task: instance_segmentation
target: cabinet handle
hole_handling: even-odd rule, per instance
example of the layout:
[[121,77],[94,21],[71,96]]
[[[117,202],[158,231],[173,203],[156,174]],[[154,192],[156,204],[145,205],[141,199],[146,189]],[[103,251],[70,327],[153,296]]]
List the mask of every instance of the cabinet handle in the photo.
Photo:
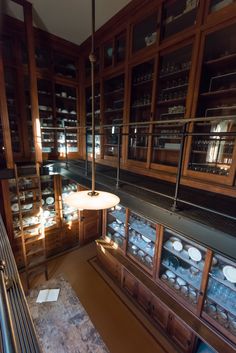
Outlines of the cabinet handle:
[[200,291],[199,294],[201,296],[203,296],[204,292],[203,294],[203,291]]

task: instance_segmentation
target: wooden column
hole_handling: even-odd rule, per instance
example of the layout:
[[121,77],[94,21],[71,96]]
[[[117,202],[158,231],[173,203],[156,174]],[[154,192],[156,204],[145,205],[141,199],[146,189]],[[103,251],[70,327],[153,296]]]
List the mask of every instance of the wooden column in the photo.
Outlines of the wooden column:
[[41,134],[39,114],[39,109],[37,89],[37,81],[36,70],[35,55],[34,34],[33,27],[32,8],[32,4],[27,2],[24,6],[24,18],[26,34],[28,54],[29,76],[30,85],[31,111],[32,125],[33,131],[33,135],[35,150],[35,159],[36,163],[42,163],[42,147]]
[[14,167],[12,150],[11,137],[9,121],[7,102],[6,97],[5,83],[4,70],[3,59],[2,50],[2,46],[0,42],[0,113],[2,125],[2,132],[3,136],[4,148],[6,163],[7,168],[13,169]]

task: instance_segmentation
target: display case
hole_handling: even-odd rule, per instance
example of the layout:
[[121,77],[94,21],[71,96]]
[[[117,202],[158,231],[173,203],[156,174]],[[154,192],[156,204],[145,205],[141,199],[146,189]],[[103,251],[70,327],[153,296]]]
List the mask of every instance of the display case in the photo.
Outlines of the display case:
[[157,39],[158,17],[158,13],[154,9],[154,13],[153,13],[141,21],[133,25],[132,38],[132,52],[134,53],[146,47],[148,47],[156,43]]
[[165,39],[192,26],[196,23],[197,11],[199,3],[199,0],[170,0],[163,3],[161,33],[162,39]]
[[[187,45],[173,52],[169,52],[160,56],[159,73],[157,84],[157,91],[156,120],[167,120],[182,119],[185,115],[187,92],[188,92],[189,76],[191,64],[192,49],[192,45]],[[168,166],[177,166],[179,158],[179,154],[181,143],[181,136],[182,128],[180,124],[168,124],[159,126],[154,125],[152,145],[152,163],[162,164]]]
[[143,267],[149,272],[152,272],[154,267],[155,251],[156,247],[157,235],[157,226],[151,221],[131,211],[130,211],[129,215],[128,230],[128,238],[127,255],[133,259]]
[[41,190],[42,198],[43,220],[43,225],[45,230],[48,230],[57,226],[58,221],[58,217],[56,207],[56,199],[55,194],[54,177],[52,176],[49,175],[45,176],[41,176]]
[[76,209],[67,205],[64,201],[65,197],[70,194],[77,191],[77,184],[73,181],[64,177],[62,177],[62,214],[63,222],[66,223],[67,223],[78,220],[79,218],[79,211]]
[[[99,83],[95,83],[95,102],[94,106],[95,112],[95,127],[96,125],[95,134],[95,154],[96,156],[100,156],[101,152],[101,138],[99,134],[100,132],[101,117],[100,104],[101,97],[100,92],[100,87]],[[86,126],[89,126],[88,127],[92,125],[92,109],[91,104],[92,100],[91,91],[91,87],[87,87],[86,90]],[[86,146],[87,152],[91,157],[92,153],[92,131],[89,129],[87,129],[86,140]]]
[[213,13],[218,11],[235,2],[235,0],[210,0],[209,13]]
[[107,69],[108,68],[113,67],[124,62],[126,53],[126,31],[122,31],[116,35],[108,41],[104,43],[102,47],[103,51],[103,69]]
[[106,229],[105,236],[109,238],[111,242],[117,244],[118,247],[125,251],[126,241],[126,210],[123,206],[119,205],[118,205],[108,210],[107,209]]
[[202,316],[218,329],[223,332],[226,336],[236,343],[236,263],[216,253],[213,255],[211,268],[209,273],[209,277],[203,312]]
[[[57,134],[57,150],[60,156],[64,156],[67,152],[69,154],[78,152],[78,146],[79,146],[77,126],[78,126],[77,101],[77,91],[75,87],[58,84],[55,84],[56,108],[56,126],[62,130],[58,129]],[[66,130],[63,128],[70,128]]]
[[[234,37],[236,25],[233,25],[222,30],[209,34],[206,38],[201,79],[197,111],[197,116],[202,117],[214,117],[218,118],[217,120],[195,123],[194,132],[202,134],[192,138],[191,153],[189,163],[189,169],[205,174],[224,177],[232,177],[230,178],[223,178],[224,182],[231,183],[233,177],[232,162],[235,146],[235,136],[232,136],[236,129],[235,122],[232,118],[235,116],[236,108],[235,102],[236,92],[235,77],[236,79],[236,66],[235,62],[236,52],[236,44]],[[228,118],[220,121],[219,117]],[[218,132],[218,136],[213,134]],[[211,135],[204,135],[204,133],[209,134]]]
[[[154,60],[152,60],[134,67],[132,68],[131,88],[130,116],[129,121],[130,123],[150,121],[151,117],[151,107],[153,84],[153,80]],[[149,125],[143,125],[141,126],[137,125],[132,125],[129,130],[129,135],[128,158],[134,160],[145,162],[147,158],[148,140]]]
[[[124,73],[111,79],[104,81],[104,118],[103,125],[114,125],[110,127],[104,127],[104,144],[103,142],[104,150],[104,156],[118,156],[118,140],[119,128],[115,127],[115,125],[124,123],[123,122],[123,117],[124,95]],[[123,143],[121,139],[120,144]]]
[[[52,70],[52,62],[53,62],[51,46],[50,42],[45,38],[43,39],[45,40],[40,40],[36,41],[35,48],[35,58],[37,70],[38,69],[42,71],[48,72]],[[23,52],[26,57],[27,57],[27,48],[25,48],[25,50]],[[27,63],[27,59],[23,61]]]
[[192,306],[196,308],[198,302],[205,262],[206,254],[206,249],[203,247],[185,238],[179,234],[167,228],[164,228],[163,243],[159,275],[162,282],[178,296],[182,298]]

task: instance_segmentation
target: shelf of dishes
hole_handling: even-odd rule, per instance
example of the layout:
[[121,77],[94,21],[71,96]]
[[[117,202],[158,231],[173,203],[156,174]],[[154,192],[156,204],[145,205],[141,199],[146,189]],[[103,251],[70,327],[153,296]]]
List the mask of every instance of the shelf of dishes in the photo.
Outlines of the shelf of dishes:
[[123,248],[124,246],[125,239],[126,235],[125,227],[126,217],[126,212],[124,207],[120,205],[118,205],[113,208],[109,209],[107,213],[107,230],[106,234],[108,238],[109,238],[120,247]]
[[77,220],[79,217],[78,210],[74,208],[67,205],[64,201],[65,197],[70,194],[77,191],[77,184],[73,182],[70,182],[70,180],[62,178],[62,210],[63,218],[65,222],[69,222]]
[[218,324],[222,326],[235,336],[236,336],[236,264],[229,260],[217,254],[215,254],[213,259],[215,259],[212,263],[211,269],[209,273],[209,277],[207,290],[206,297],[204,305],[204,312],[212,319]]
[[164,282],[179,295],[192,304],[196,305],[197,304],[205,261],[206,249],[182,237],[178,234],[166,228],[165,227],[164,234],[163,247],[161,261],[161,266],[160,279]]

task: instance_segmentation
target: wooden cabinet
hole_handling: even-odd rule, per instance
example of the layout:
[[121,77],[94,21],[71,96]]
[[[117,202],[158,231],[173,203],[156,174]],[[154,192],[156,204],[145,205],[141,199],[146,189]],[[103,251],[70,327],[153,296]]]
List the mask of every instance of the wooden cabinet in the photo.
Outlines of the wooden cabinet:
[[100,246],[97,247],[98,253],[97,251],[98,258],[104,269],[107,272],[119,283],[121,282],[121,266],[118,261],[117,261],[111,256],[109,256],[109,254],[104,253],[104,248],[103,248]]
[[94,211],[84,210],[80,212],[80,244],[85,244],[90,242],[96,239],[100,236],[101,215],[100,211]]
[[151,292],[143,285],[139,282],[138,285],[138,290],[137,301],[140,306],[149,314],[151,314],[152,306],[152,300],[153,300]]

